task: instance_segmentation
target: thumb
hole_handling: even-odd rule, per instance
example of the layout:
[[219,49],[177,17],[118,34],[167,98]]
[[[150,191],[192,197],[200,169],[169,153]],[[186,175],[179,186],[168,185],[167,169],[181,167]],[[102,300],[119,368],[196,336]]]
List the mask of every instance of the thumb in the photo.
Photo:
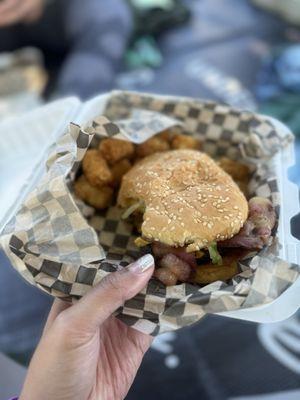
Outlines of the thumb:
[[154,264],[153,255],[147,254],[143,257],[119,271],[113,272],[100,281],[100,283],[92,289],[76,304],[63,312],[68,319],[70,324],[78,329],[93,332],[116,310],[127,300],[131,298],[141,291],[145,287],[153,272]]

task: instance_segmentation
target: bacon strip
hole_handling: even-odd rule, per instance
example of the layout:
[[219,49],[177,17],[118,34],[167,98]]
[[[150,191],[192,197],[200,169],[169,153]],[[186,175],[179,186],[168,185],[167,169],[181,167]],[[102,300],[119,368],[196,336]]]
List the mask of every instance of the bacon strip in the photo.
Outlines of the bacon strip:
[[164,256],[164,255],[171,254],[175,255],[182,260],[189,264],[192,268],[196,268],[197,264],[196,262],[196,258],[194,253],[187,253],[185,248],[184,247],[178,248],[173,247],[163,244],[159,242],[153,242],[152,246],[152,250],[155,257],[160,258]]
[[249,200],[249,215],[247,220],[239,233],[230,239],[218,243],[219,246],[224,247],[240,247],[250,249],[261,249],[264,245],[268,244],[271,233],[276,221],[276,214],[272,203],[268,199],[257,197],[255,197]]
[[186,282],[189,278],[191,274],[192,269],[190,265],[173,254],[166,254],[160,261],[160,266],[164,268],[167,268],[175,274],[179,281],[184,282]]

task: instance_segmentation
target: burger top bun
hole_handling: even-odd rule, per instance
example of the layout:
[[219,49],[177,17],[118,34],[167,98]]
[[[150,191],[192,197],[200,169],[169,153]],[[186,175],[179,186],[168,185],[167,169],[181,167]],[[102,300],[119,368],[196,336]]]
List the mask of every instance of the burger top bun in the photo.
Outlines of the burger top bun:
[[142,226],[142,237],[149,241],[157,241],[174,247],[187,246],[188,253],[208,246],[211,242],[228,239],[238,233],[247,218],[248,212],[248,206],[246,198],[229,175],[218,166],[208,155],[196,150],[173,150],[151,155],[143,159],[124,175],[118,197],[118,204],[122,207],[128,207],[141,200],[145,207]]

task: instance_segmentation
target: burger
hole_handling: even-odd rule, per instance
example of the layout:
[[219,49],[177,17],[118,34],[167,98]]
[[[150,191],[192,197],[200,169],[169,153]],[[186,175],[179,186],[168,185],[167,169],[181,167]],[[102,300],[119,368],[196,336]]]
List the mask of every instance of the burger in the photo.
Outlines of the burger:
[[238,273],[238,259],[251,250],[260,249],[269,243],[272,230],[275,224],[276,216],[271,202],[266,198],[254,197],[248,201],[236,182],[219,164],[206,154],[196,149],[178,149],[160,152],[147,156],[139,161],[123,176],[117,199],[118,205],[124,209],[123,218],[133,220],[141,235],[134,241],[138,247],[149,246],[157,260],[156,278],[167,285],[173,285],[179,282],[188,282],[206,284],[219,279],[226,280]]

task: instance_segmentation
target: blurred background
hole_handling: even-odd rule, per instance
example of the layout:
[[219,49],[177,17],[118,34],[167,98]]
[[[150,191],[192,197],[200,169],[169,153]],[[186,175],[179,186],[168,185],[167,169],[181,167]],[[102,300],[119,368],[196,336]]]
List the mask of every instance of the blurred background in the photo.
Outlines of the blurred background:
[[[300,185],[300,53],[300,0],[84,0],[1,0],[0,5],[0,122],[50,101],[74,94],[84,101],[99,93],[114,89],[133,90],[211,99],[242,109],[246,109],[275,117],[287,124],[296,136],[296,165],[289,170],[290,179]],[[198,324],[180,331],[163,335],[156,339],[145,359],[127,399],[190,399],[217,400],[221,399],[242,400],[295,400],[300,398],[300,314],[284,322],[268,325],[262,325],[213,316],[207,317]],[[4,255],[0,254],[0,400],[19,393],[28,362],[38,340],[52,300],[41,292],[25,283],[11,267]],[[294,221],[293,232],[300,237],[299,218]]]

